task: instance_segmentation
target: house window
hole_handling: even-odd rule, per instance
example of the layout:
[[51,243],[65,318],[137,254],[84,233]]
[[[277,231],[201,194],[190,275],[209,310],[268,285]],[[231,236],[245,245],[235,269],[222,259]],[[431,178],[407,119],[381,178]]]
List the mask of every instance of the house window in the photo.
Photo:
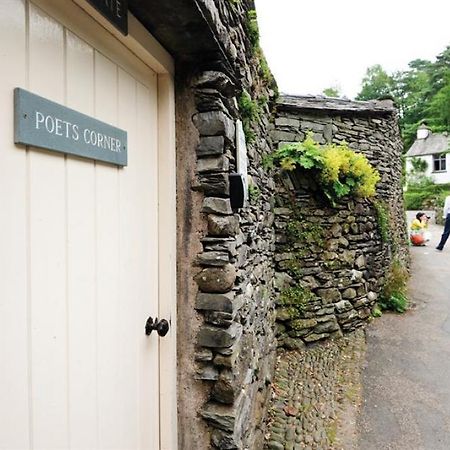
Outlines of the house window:
[[445,172],[446,170],[446,155],[445,153],[443,154],[434,154],[433,157],[433,166],[434,172]]

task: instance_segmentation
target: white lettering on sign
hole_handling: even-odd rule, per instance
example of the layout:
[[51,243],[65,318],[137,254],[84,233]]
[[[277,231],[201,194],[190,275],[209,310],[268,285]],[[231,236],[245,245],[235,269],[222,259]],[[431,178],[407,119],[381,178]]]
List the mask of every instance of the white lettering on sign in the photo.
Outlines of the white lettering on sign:
[[63,136],[68,139],[79,140],[79,126],[71,123],[67,121],[54,117],[50,115],[45,116],[40,112],[36,110],[35,123],[35,127],[37,130],[46,128],[44,129],[50,134],[55,134],[59,136]]
[[[35,129],[40,130],[44,130],[48,133],[63,137],[77,141],[80,139],[80,126],[51,115],[44,115],[41,111],[36,111],[35,118]],[[122,144],[120,140],[97,131],[86,128],[81,132],[85,144],[114,152],[120,153],[122,148]]]
[[121,152],[121,140],[106,135],[93,130],[85,129],[83,133],[83,137],[86,144],[89,144],[101,148],[110,150],[114,152]]
[[104,3],[110,12],[114,14],[117,18],[121,18],[122,16],[122,7],[121,0],[104,0]]

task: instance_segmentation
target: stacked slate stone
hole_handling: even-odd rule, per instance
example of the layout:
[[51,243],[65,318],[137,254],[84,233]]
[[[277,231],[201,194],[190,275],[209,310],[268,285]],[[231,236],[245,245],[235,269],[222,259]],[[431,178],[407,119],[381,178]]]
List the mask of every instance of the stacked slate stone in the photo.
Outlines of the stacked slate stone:
[[262,155],[271,149],[263,136],[269,121],[264,117],[254,128],[258,135],[256,141],[248,146],[249,174],[259,193],[258,201],[233,212],[230,201],[229,174],[235,171],[235,119],[240,116],[236,106],[237,89],[228,76],[219,71],[207,71],[199,75],[194,83],[197,113],[192,117],[199,134],[199,143],[197,147],[197,180],[193,187],[204,194],[202,210],[206,224],[206,232],[201,239],[203,250],[196,258],[196,265],[201,269],[195,277],[198,288],[195,307],[203,316],[204,322],[198,333],[196,358],[197,370],[196,378],[208,384],[210,394],[208,401],[200,413],[211,427],[212,446],[223,449],[245,448],[263,440],[262,420],[269,394],[268,383],[272,377],[275,351],[274,323],[275,319],[273,284],[274,262],[273,197],[274,183],[261,168]]
[[[278,345],[292,349],[301,347],[305,344],[331,337],[341,336],[342,332],[351,331],[361,326],[370,315],[372,307],[377,297],[380,271],[382,267],[378,264],[383,254],[381,243],[373,208],[367,200],[356,200],[344,202],[333,208],[323,200],[317,198],[306,190],[297,190],[296,201],[304,219],[320,225],[324,230],[323,242],[320,246],[312,244],[307,248],[303,249],[300,257],[301,285],[313,293],[314,297],[299,309],[295,308],[295,304],[279,304],[277,310],[277,329]],[[288,222],[294,219],[292,209],[287,207],[292,200],[288,192],[295,188],[285,179],[286,191],[283,196],[280,188],[278,195],[284,207],[275,208],[278,251],[276,256],[277,286],[280,294],[295,283],[295,277],[289,274],[290,262],[295,255],[286,248],[286,229]]]
[[396,258],[407,261],[405,225],[401,186],[401,145],[394,108],[391,104],[385,105],[379,103],[326,100],[326,105],[317,98],[288,97],[280,99],[272,136],[274,144],[279,147],[285,143],[301,141],[309,131],[319,143],[339,143],[345,140],[353,150],[363,152],[375,168],[380,172],[381,180],[377,187],[377,198],[386,202],[390,211],[391,223],[389,240],[384,243],[381,237],[376,210],[370,201],[359,199],[346,199],[333,207],[322,197],[315,192],[313,184],[305,172],[298,177],[282,175],[279,183],[275,225],[277,234],[276,276],[278,293],[282,292],[297,283],[289,269],[294,254],[288,245],[287,224],[294,219],[295,211],[300,211],[303,221],[323,228],[323,242],[319,245],[313,243],[307,248],[302,249],[300,260],[301,285],[313,294],[312,298],[300,308],[285,303],[277,305],[277,333],[279,346],[298,348],[308,343],[330,337],[337,336],[361,326],[370,316],[394,253]]
[[[249,11],[254,9],[254,1],[244,0],[239,2],[200,0],[194,3],[200,10],[220,50],[215,55],[206,53],[196,66],[204,68],[195,77],[192,86],[196,112],[192,115],[192,122],[198,132],[197,161],[195,178],[190,187],[203,195],[202,204],[203,225],[199,227],[196,219],[189,217],[189,211],[184,212],[180,222],[196,225],[185,237],[199,233],[202,250],[192,263],[197,273],[194,277],[198,290],[194,306],[203,320],[197,334],[195,358],[196,384],[188,386],[208,400],[197,412],[206,422],[212,448],[223,449],[262,448],[264,439],[264,417],[270,394],[269,387],[276,355],[274,290],[273,283],[275,242],[273,204],[275,184],[262,167],[262,159],[272,148],[268,131],[270,112],[267,100],[275,95],[267,80],[261,77],[255,44],[249,37]],[[260,97],[267,101],[259,103],[260,112],[251,125],[255,140],[247,143],[248,169],[254,192],[258,192],[258,199],[247,203],[243,209],[231,210],[229,173],[236,172],[236,121],[243,118],[238,107],[238,99],[244,90],[256,101]],[[188,436],[188,448],[205,448],[204,439],[201,435],[202,443],[194,444]],[[193,435],[206,428],[188,418],[186,422],[196,427]],[[183,196],[197,209],[198,195]],[[186,77],[190,79],[192,66],[177,68],[187,71]],[[189,397],[182,393],[182,402],[189,407]],[[183,280],[183,285],[191,290],[190,285]],[[198,317],[191,317],[196,326]],[[189,94],[183,99],[192,99]],[[192,271],[183,269],[184,274]]]

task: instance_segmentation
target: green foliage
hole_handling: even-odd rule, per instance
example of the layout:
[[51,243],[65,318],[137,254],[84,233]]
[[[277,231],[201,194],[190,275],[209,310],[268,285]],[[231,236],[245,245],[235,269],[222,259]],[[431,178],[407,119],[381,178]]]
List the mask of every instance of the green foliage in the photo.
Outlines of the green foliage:
[[405,312],[408,308],[407,287],[407,283],[409,278],[409,274],[406,268],[398,260],[394,260],[390,267],[380,296],[379,305],[382,310],[390,310],[401,313]]
[[404,201],[406,211],[407,210],[419,210],[423,209],[423,205],[428,198],[429,200],[429,194],[427,193],[411,192],[406,192],[404,196]]
[[266,58],[261,48],[259,46],[255,51],[255,55],[259,63],[259,69],[258,71],[260,75],[263,79],[264,80],[269,83],[274,83],[274,78],[272,73],[270,69]]
[[302,277],[302,260],[312,251],[317,251],[324,247],[325,243],[325,237],[323,228],[305,219],[301,212],[293,205],[292,210],[294,214],[286,226],[286,242],[284,250],[292,255],[291,259],[284,262],[284,268],[293,278],[299,282]]
[[378,200],[374,200],[373,204],[376,211],[378,228],[380,233],[382,242],[386,243],[389,242],[390,236],[390,219],[388,206],[385,202]]
[[258,103],[258,101],[253,100],[248,92],[244,90],[239,98],[238,102],[243,124],[244,133],[246,137],[247,142],[249,143],[253,142],[255,138],[255,134],[252,128],[253,124],[260,118],[261,107]]
[[376,318],[380,317],[382,316],[382,312],[378,305],[375,305],[373,309],[372,310],[372,316]]
[[347,195],[351,195],[359,197],[371,197],[375,195],[375,187],[380,178],[377,170],[372,167],[365,156],[350,149],[345,142],[339,145],[329,144],[322,146],[315,142],[309,134],[303,142],[287,144],[271,154],[264,162],[266,167],[276,165],[285,170],[291,171],[297,168],[309,170],[313,178],[317,181],[323,192],[333,202]]
[[380,307],[384,310],[389,310],[400,313],[404,313],[408,308],[408,300],[405,294],[401,293],[395,293],[390,296],[390,298],[386,300],[380,301]]
[[404,194],[405,209],[410,210],[416,210],[429,209],[438,211],[440,217],[441,214],[441,210],[444,204],[446,196],[450,195],[450,184],[435,184],[432,179],[425,177],[419,179],[416,183],[411,183],[408,185],[408,189]]
[[286,235],[289,243],[298,247],[309,247],[314,244],[322,247],[324,244],[324,233],[323,228],[316,224],[311,223],[301,218],[297,218],[294,220],[290,220],[287,225],[286,230]]
[[400,122],[405,148],[408,149],[415,140],[417,128],[422,122],[426,122],[429,127],[435,132],[450,131],[450,45],[438,56],[434,62],[418,59],[411,61],[407,70],[389,74],[379,65],[369,68],[363,80],[361,91],[356,98],[362,100],[376,99],[388,95],[393,97],[400,111]]
[[289,287],[285,289],[281,292],[277,303],[281,306],[289,308],[289,312],[292,318],[299,317],[304,311],[307,304],[316,298],[309,288],[303,286],[299,283],[294,286]]
[[394,79],[378,64],[367,68],[366,74],[362,81],[362,90],[356,97],[357,100],[366,100],[377,99],[392,95],[394,86]]
[[239,99],[239,108],[241,112],[243,118],[247,119],[251,121],[257,120],[259,117],[259,107],[257,102],[253,100],[248,92],[244,90],[241,95]]
[[247,13],[247,24],[248,36],[254,51],[258,49],[259,47],[259,30],[256,10],[249,10]]
[[428,165],[427,161],[420,158],[415,157],[410,160],[412,165],[413,171],[417,173],[423,173],[427,170],[428,166]]
[[280,296],[279,300],[279,304],[284,306],[295,305],[300,307],[303,306],[315,298],[314,294],[306,287],[298,284],[283,290]]
[[248,186],[248,190],[249,200],[250,204],[256,204],[258,201],[260,197],[261,193],[259,189],[256,185],[252,184]]
[[338,87],[334,86],[335,87],[331,87],[324,89],[322,93],[326,96],[329,97],[337,98],[341,96],[340,90]]

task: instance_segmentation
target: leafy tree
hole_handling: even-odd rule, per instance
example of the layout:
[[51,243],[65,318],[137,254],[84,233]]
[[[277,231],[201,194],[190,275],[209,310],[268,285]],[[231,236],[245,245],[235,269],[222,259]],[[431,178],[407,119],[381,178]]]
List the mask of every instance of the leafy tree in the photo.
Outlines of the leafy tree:
[[437,131],[446,131],[450,130],[450,79],[443,88],[441,88],[433,97],[430,103],[428,110],[429,114],[432,118],[430,125]]
[[450,131],[450,45],[445,50],[437,56],[434,62],[421,59],[416,59],[410,62],[407,70],[389,74],[379,65],[371,66],[362,81],[362,88],[356,99],[361,100],[377,99],[386,96],[391,96],[395,101],[400,113],[400,125],[406,150],[410,147],[415,139],[417,128],[422,122],[426,122],[429,127],[435,132]]
[[337,98],[341,96],[341,95],[339,87],[335,86],[331,87],[330,87],[323,90],[323,94],[328,97],[332,97]]
[[360,100],[370,100],[393,95],[394,83],[393,77],[389,75],[382,67],[382,66],[378,64],[368,68],[362,82],[362,89],[355,99]]

